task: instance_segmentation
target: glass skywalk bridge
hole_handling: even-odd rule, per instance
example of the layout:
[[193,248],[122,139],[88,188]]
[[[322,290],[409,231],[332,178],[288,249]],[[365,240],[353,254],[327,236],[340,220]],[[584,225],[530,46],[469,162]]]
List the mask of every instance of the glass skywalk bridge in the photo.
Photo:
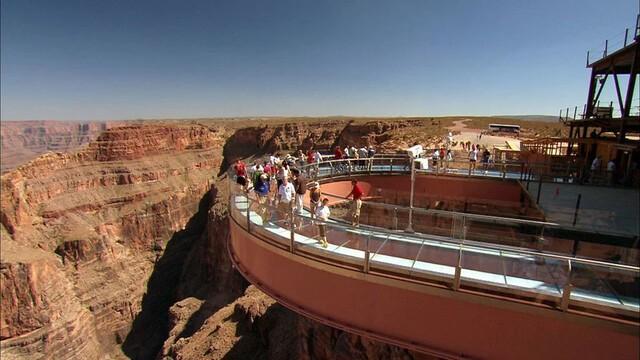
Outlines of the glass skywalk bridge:
[[[276,208],[270,199],[259,199],[251,192],[247,192],[230,183],[230,213],[233,224],[230,252],[237,267],[250,281],[287,306],[314,319],[364,335],[447,358],[457,358],[446,345],[430,344],[398,335],[401,331],[388,334],[358,326],[327,309],[324,315],[310,305],[292,299],[306,296],[268,285],[272,277],[288,279],[302,288],[301,284],[295,281],[297,274],[279,273],[273,262],[257,253],[269,254],[269,248],[286,255],[286,262],[298,262],[306,268],[317,269],[329,274],[342,271],[356,279],[376,277],[380,281],[395,281],[399,287],[414,287],[444,291],[438,295],[457,294],[463,297],[484,298],[518,307],[518,312],[523,307],[545,312],[543,316],[567,316],[572,320],[587,318],[610,327],[622,327],[625,341],[608,333],[597,337],[614,336],[611,341],[627,344],[623,354],[636,355],[637,341],[629,339],[628,334],[638,331],[640,304],[638,293],[640,267],[607,262],[465,239],[464,219],[454,219],[450,235],[401,232],[365,225],[356,228],[334,218],[322,224],[313,220],[307,210],[302,215]],[[346,176],[379,173],[400,174],[409,171],[405,159],[381,160],[360,166],[342,161],[332,161],[307,169],[311,176],[326,182]],[[249,248],[245,239],[233,235],[242,230],[260,244],[260,250]],[[325,249],[318,240],[318,223],[326,227],[329,244]],[[254,262],[264,267],[262,272],[248,264]],[[505,218],[500,221],[526,222],[526,220]],[[544,222],[530,221],[531,225],[544,226]]]

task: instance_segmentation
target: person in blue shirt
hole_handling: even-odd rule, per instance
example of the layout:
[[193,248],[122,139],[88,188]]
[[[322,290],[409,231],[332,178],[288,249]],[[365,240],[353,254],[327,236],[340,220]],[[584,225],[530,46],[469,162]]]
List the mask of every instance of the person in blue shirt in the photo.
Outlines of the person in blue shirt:
[[258,197],[258,201],[259,207],[258,212],[261,217],[264,224],[270,218],[270,214],[268,209],[266,205],[268,199],[270,188],[270,184],[268,174],[262,173],[257,179],[254,186],[254,190]]

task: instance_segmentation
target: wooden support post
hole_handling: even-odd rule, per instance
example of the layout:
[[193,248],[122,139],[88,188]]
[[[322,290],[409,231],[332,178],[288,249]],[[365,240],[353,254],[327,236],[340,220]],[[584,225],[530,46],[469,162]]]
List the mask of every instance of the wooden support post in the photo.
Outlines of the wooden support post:
[[629,29],[627,27],[625,30],[624,46],[625,47],[627,46],[628,34]]
[[620,106],[621,115],[624,116],[624,115],[626,111],[625,106],[623,103],[620,87],[617,74],[614,69],[613,76],[614,74],[614,80],[616,91],[619,106]]
[[635,90],[636,78],[640,71],[640,51],[638,46],[636,46],[634,57],[632,61],[629,80],[627,86],[627,90],[625,100],[625,104],[622,116],[623,120],[623,126],[624,124],[624,119],[630,116],[630,112],[634,93]]
[[586,65],[588,68],[589,64],[589,59],[590,53],[591,52],[587,51],[587,56]]
[[592,69],[588,93],[588,97],[584,114],[584,118],[588,118],[592,115],[593,111],[593,105],[597,82],[595,69]]

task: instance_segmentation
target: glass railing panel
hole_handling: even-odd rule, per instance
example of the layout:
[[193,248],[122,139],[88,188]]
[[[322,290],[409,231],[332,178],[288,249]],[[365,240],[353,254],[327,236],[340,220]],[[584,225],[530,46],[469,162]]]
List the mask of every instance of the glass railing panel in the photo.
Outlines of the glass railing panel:
[[373,270],[390,273],[411,274],[413,266],[422,246],[423,241],[420,239],[406,237],[403,233],[378,233],[373,236],[376,241],[375,245],[380,244],[371,255],[370,268]]
[[498,221],[487,220],[476,218],[466,217],[465,221],[466,231],[465,239],[467,240],[519,247],[538,250],[541,245],[539,240],[541,231],[540,227],[533,225],[514,223],[506,223]]
[[615,309],[614,313],[636,312],[640,311],[639,305],[640,289],[640,280],[638,272],[615,268],[608,266],[602,266],[572,262],[571,283],[573,286],[571,293],[571,306],[590,307],[584,303],[595,305],[597,310],[603,307]]
[[505,277],[505,286],[520,291],[514,295],[519,295],[544,301],[549,301],[554,304],[559,304],[563,289],[567,282],[569,269],[567,260],[551,258],[529,253],[525,253],[514,251],[499,250],[495,256],[498,259]]
[[[450,279],[454,277],[460,251],[459,245],[454,243],[432,239],[422,239],[422,245],[413,263],[411,275],[415,277],[435,279],[443,278]],[[446,283],[450,283],[449,279]]]
[[393,160],[389,158],[373,158],[370,163],[371,163],[371,171],[374,172],[389,172],[392,168],[392,164]]

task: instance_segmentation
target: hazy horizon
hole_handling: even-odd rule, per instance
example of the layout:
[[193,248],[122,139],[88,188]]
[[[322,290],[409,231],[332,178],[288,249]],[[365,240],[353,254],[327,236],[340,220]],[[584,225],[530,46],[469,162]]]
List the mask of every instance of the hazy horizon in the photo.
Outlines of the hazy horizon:
[[454,115],[369,115],[365,116],[361,115],[323,115],[319,116],[309,115],[255,115],[233,116],[214,116],[192,117],[157,117],[110,119],[0,119],[0,122],[43,122],[47,121],[60,122],[94,122],[117,121],[152,121],[175,120],[184,121],[229,119],[268,119],[291,118],[308,118],[312,119],[333,118],[399,118],[431,118],[466,117],[472,118],[483,117],[512,118],[516,119],[520,117],[533,118],[539,117],[542,118],[557,118],[557,115],[531,114],[479,115],[458,114]]
[[[196,1],[184,4],[167,1],[110,2],[73,0],[64,2],[29,1],[2,1],[1,7],[0,121],[50,120],[117,120],[195,118],[326,116],[368,117],[463,116],[499,116],[515,114],[540,114],[555,117],[561,108],[580,106],[586,101],[589,70],[585,69],[586,51],[601,51],[607,38],[612,51],[627,27],[634,27],[639,4],[634,0],[617,0],[607,3],[607,13],[601,13],[602,1],[563,1],[515,2],[503,0],[479,3],[460,1],[302,1]],[[605,89],[601,101],[615,94]],[[592,14],[598,14],[599,21],[594,23]]]

